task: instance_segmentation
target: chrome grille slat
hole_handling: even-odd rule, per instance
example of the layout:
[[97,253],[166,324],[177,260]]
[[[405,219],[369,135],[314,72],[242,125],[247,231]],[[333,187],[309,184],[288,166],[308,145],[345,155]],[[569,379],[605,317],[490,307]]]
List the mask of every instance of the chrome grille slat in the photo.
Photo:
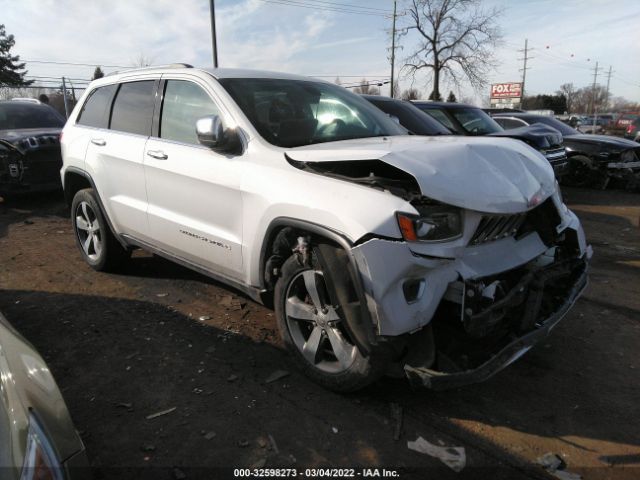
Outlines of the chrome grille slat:
[[509,236],[514,235],[525,220],[526,213],[509,215],[487,215],[483,216],[470,242],[473,245],[481,244]]

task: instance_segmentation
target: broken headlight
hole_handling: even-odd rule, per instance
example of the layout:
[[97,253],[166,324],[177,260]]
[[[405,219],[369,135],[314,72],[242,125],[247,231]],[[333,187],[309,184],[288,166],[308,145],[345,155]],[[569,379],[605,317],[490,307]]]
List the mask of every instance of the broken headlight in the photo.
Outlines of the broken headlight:
[[437,204],[433,205],[423,205],[416,207],[420,215],[415,215],[398,212],[397,215],[398,223],[404,239],[410,241],[436,242],[450,240],[460,237],[462,234],[462,209],[448,205]]

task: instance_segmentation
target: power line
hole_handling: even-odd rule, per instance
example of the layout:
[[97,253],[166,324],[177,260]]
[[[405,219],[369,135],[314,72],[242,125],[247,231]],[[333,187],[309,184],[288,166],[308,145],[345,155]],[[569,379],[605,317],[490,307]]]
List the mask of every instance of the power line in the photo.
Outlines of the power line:
[[349,10],[340,8],[328,7],[317,5],[312,5],[300,3],[294,0],[260,0],[266,3],[276,4],[304,8],[315,10],[329,11],[334,12],[354,14],[362,15],[388,17],[389,15],[387,14],[370,12],[353,10]]
[[333,2],[328,1],[324,0],[306,0],[309,2],[324,4],[333,5],[341,7],[352,8],[356,9],[369,10],[384,12],[390,14],[391,12],[390,10],[374,7],[365,7],[353,4],[349,4]]
[[19,61],[27,63],[44,64],[69,65],[93,67],[98,66],[108,68],[135,68],[131,65],[109,65],[103,64],[99,62],[90,63],[70,62],[54,61],[28,60],[22,59]]

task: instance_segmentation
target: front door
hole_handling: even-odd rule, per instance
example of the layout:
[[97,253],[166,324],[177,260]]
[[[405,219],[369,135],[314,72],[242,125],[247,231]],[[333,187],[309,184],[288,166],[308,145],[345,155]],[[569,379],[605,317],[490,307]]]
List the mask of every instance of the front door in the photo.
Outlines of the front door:
[[221,112],[203,85],[187,80],[165,80],[163,87],[162,107],[158,125],[158,135],[149,139],[145,148],[144,162],[148,200],[148,218],[150,234],[161,249],[205,268],[229,277],[239,278],[242,264],[242,198],[239,187],[243,162],[236,156],[217,153],[198,143],[195,130],[196,119]]

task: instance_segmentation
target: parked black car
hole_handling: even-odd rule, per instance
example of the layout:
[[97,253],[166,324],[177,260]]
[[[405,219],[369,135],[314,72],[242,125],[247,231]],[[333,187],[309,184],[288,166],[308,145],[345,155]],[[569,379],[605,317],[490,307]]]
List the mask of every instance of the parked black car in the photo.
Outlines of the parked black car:
[[61,189],[60,171],[62,164],[59,136],[66,120],[53,108],[34,100],[12,100],[8,101],[0,101],[0,197],[18,193]]
[[423,101],[414,101],[412,104],[458,134],[470,136],[481,135],[499,136],[518,139],[526,143],[539,151],[545,156],[552,166],[556,175],[559,179],[565,174],[567,167],[567,157],[560,133],[549,128],[529,127],[506,131],[480,108],[469,105],[456,103]]
[[552,117],[525,113],[515,113],[511,114],[496,114],[493,119],[507,129],[538,124],[554,128],[562,133],[569,160],[569,167],[565,182],[576,186],[591,186],[595,185],[606,188],[611,179],[617,179],[623,182],[626,188],[634,189],[640,186],[640,145],[633,141],[612,136],[583,134],[560,121]]
[[439,122],[416,107],[410,102],[377,95],[361,95],[368,101],[389,115],[396,118],[400,124],[412,133],[419,135],[424,135],[428,136],[435,135],[453,135],[455,132],[446,127]]

